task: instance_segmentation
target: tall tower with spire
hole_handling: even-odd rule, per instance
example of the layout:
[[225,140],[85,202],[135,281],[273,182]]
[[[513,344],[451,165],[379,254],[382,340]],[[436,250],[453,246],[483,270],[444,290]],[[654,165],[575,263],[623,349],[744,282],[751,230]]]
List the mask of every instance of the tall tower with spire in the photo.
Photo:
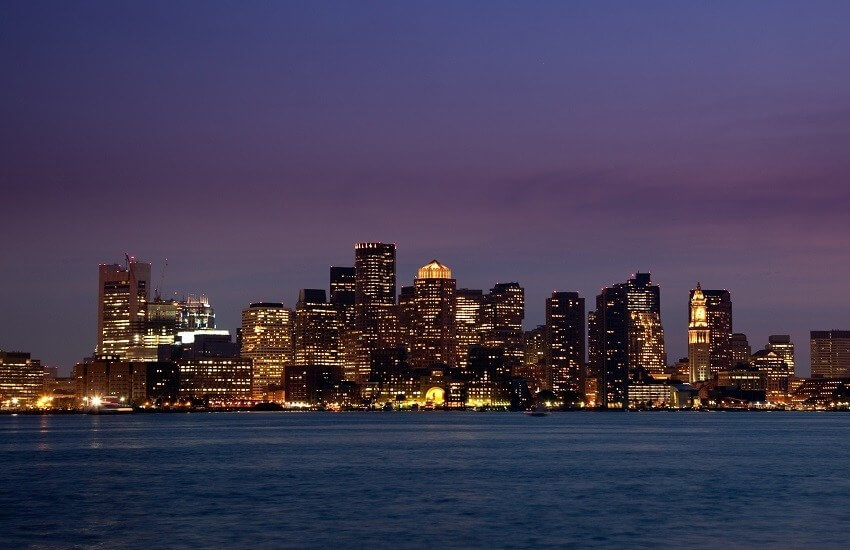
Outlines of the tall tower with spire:
[[711,354],[710,331],[707,314],[706,299],[699,282],[690,298],[690,310],[688,334],[688,355],[690,370],[690,379],[691,383],[707,380],[710,375],[710,358]]

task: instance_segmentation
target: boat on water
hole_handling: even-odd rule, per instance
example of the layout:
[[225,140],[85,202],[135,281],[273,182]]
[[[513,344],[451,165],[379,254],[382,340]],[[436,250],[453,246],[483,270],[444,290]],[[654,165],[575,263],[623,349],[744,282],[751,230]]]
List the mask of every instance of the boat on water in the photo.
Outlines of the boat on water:
[[88,414],[106,415],[113,414],[124,414],[133,412],[133,408],[129,406],[125,403],[123,398],[120,399],[115,396],[106,396],[102,397],[92,397],[86,401],[86,406],[84,410]]
[[534,417],[540,417],[548,415],[548,409],[544,403],[540,403],[531,407],[529,410],[525,411],[526,415]]

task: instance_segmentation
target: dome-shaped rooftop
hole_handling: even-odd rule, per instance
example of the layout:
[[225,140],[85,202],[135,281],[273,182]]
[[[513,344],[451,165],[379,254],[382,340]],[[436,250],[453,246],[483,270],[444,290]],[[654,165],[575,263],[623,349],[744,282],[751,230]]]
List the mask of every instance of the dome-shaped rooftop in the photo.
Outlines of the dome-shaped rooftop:
[[452,273],[450,268],[442,264],[436,260],[434,260],[421,267],[418,271],[418,278],[423,279],[452,279]]

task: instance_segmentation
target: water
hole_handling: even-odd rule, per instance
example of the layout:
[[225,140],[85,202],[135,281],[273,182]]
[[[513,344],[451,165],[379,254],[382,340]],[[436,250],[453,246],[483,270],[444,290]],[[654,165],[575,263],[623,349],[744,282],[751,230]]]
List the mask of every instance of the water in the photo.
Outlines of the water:
[[723,546],[846,547],[850,544],[850,414],[830,413],[555,413],[540,419],[514,413],[216,413],[107,416],[0,416],[0,542],[2,547],[77,547],[122,548],[199,547],[526,547],[530,546],[709,547]]

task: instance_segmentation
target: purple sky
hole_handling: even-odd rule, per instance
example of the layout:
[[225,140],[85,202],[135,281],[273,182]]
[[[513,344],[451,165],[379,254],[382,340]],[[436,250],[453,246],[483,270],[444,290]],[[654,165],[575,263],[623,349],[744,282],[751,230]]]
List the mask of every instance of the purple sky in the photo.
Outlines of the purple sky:
[[222,328],[236,329],[241,308],[254,299],[294,301],[300,287],[326,287],[328,265],[351,265],[355,240],[383,240],[399,243],[399,284],[409,284],[417,267],[434,257],[453,267],[459,286],[487,288],[500,281],[517,280],[527,288],[527,326],[543,322],[543,300],[550,290],[579,290],[590,304],[601,286],[625,280],[635,270],[650,271],[662,288],[662,313],[670,359],[686,355],[687,295],[694,283],[732,290],[736,331],[747,332],[754,347],[762,347],[770,333],[792,333],[802,373],[808,373],[808,330],[850,327],[850,2],[835,2],[337,2],[5,2],[0,20],[0,195],[3,204],[0,273],[0,348],[24,350],[66,370],[95,346],[97,263],[121,260],[124,250],[153,262],[157,277],[164,257],[169,258],[166,289],[209,294]]

